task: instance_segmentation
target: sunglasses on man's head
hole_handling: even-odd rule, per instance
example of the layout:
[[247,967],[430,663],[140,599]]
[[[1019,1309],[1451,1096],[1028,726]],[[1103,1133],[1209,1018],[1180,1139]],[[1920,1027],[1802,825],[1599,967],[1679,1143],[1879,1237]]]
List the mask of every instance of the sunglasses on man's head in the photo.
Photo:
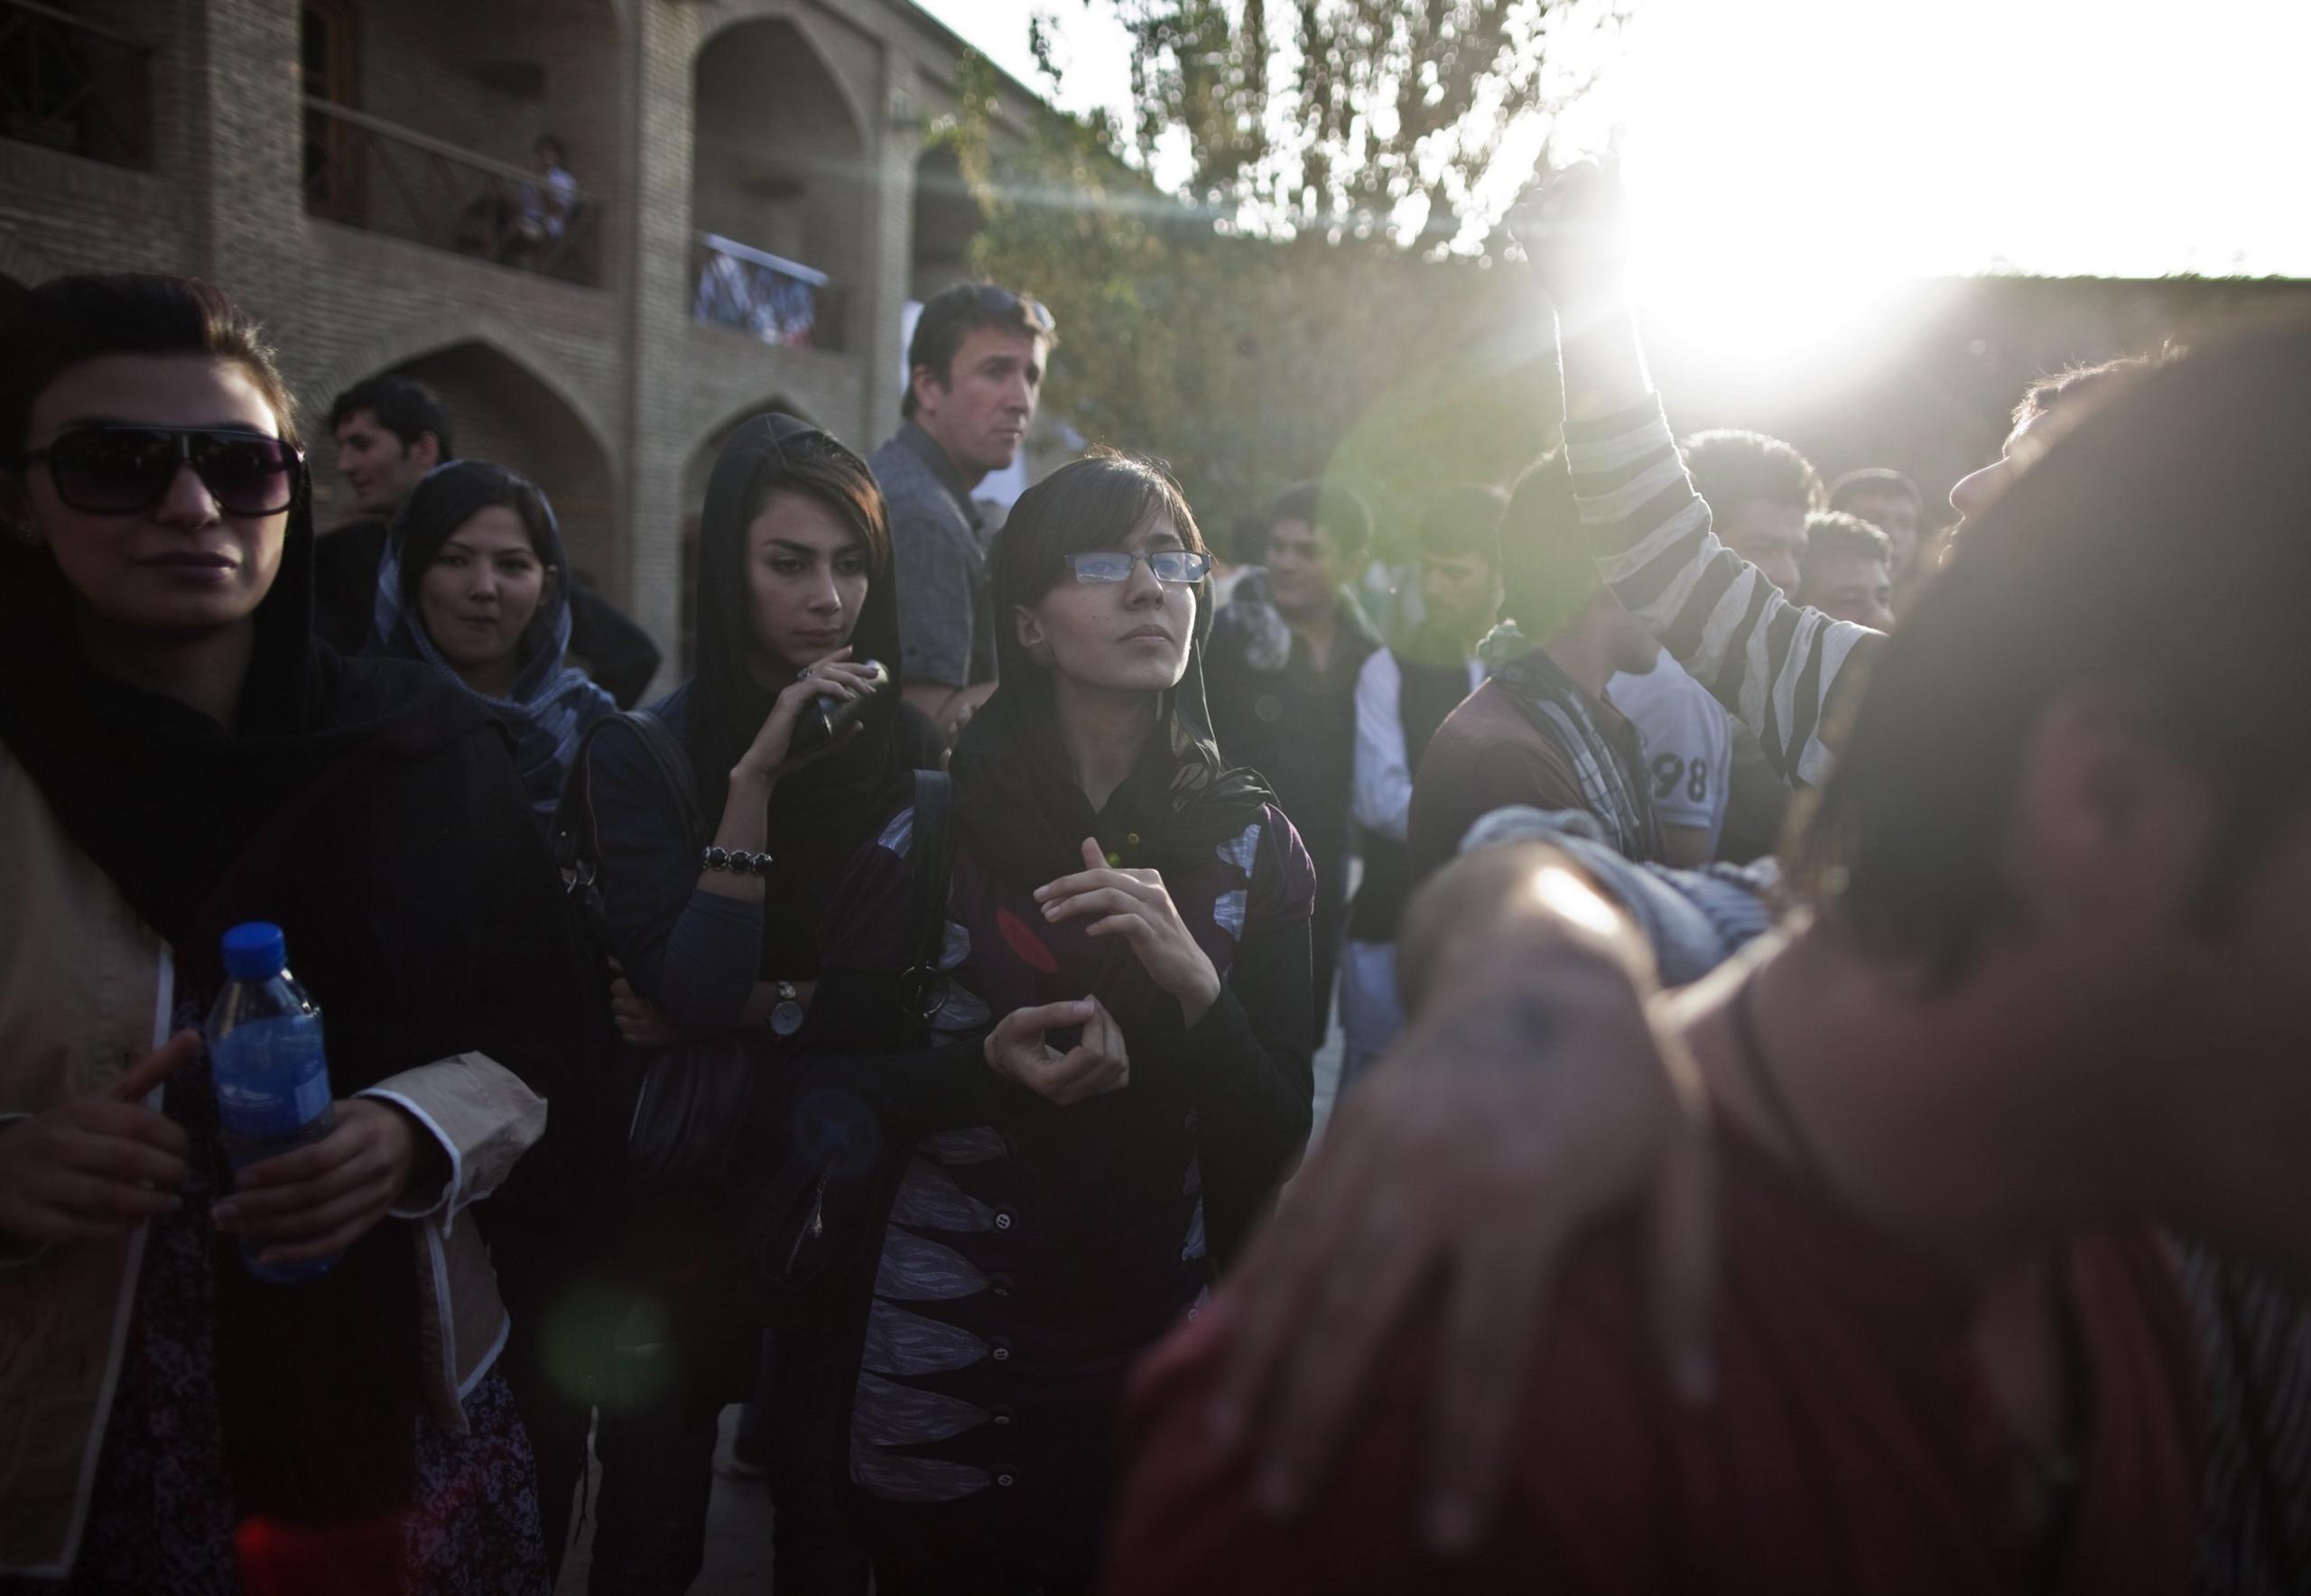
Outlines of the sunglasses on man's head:
[[1137,563],[1144,560],[1160,582],[1182,586],[1202,581],[1210,571],[1210,554],[1179,548],[1149,552],[1098,551],[1062,556],[1077,581],[1086,583],[1118,583],[1128,580]]
[[295,447],[279,439],[235,429],[176,428],[114,423],[89,423],[67,429],[44,447],[18,456],[21,464],[46,463],[60,499],[71,507],[90,514],[127,514],[149,509],[166,496],[181,467],[190,464],[222,511],[242,516],[277,514],[291,506],[302,477],[303,456]]

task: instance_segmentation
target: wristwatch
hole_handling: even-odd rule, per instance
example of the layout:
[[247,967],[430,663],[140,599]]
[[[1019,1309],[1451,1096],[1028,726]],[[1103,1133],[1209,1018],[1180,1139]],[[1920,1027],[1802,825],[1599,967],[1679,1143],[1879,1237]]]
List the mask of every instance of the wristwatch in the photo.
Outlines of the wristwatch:
[[775,984],[778,1000],[770,1016],[770,1026],[774,1035],[782,1037],[791,1036],[800,1029],[803,1022],[804,1013],[797,989],[791,981],[780,980]]

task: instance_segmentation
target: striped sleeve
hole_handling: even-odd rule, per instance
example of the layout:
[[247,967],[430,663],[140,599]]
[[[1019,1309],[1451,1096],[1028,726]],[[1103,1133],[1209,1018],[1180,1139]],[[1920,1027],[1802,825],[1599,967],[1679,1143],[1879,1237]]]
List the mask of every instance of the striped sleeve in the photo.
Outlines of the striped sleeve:
[[1612,416],[1565,422],[1565,448],[1582,520],[1601,578],[1626,607],[1646,623],[1670,653],[1759,738],[1773,768],[1787,779],[1811,784],[1826,776],[1833,757],[1820,738],[1823,706],[1856,643],[1879,634],[1791,602],[1712,533],[1709,509],[1692,487],[1657,394]]

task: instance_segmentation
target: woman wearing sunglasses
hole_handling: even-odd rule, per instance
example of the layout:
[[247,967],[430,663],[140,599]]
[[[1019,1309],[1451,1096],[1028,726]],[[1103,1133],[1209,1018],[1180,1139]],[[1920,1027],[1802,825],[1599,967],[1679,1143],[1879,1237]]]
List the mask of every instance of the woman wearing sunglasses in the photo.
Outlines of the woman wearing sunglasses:
[[[577,995],[555,881],[497,728],[481,705],[405,663],[340,660],[311,636],[312,534],[289,396],[253,324],[213,287],[174,277],[61,278],[32,292],[0,340],[0,448],[9,528],[0,548],[0,1588],[203,1592],[261,1589],[541,1591],[545,1577],[530,1452],[494,1359],[506,1323],[469,1204],[506,1182],[540,1131]],[[323,1007],[335,1125],[319,1142],[232,1174],[220,1149],[213,1085],[196,1027],[221,986],[220,933],[251,919],[283,926],[292,970]],[[341,1255],[324,1276],[288,1286],[260,1282],[240,1260],[245,1238],[281,1263]]]
[[1304,849],[1256,775],[1224,766],[1210,735],[1200,667],[1209,557],[1176,484],[1149,464],[1108,452],[1064,467],[1018,500],[992,554],[1002,686],[965,729],[953,758],[954,845],[942,989],[930,1052],[893,1053],[888,1011],[850,996],[882,989],[914,957],[915,816],[903,812],[859,858],[831,916],[821,990],[794,1082],[805,1105],[847,1100],[872,1117],[887,1148],[870,1301],[859,1304],[846,1474],[884,1592],[1089,1589],[1115,1471],[1112,1415],[1129,1361],[1195,1307],[1304,1141],[1312,1112],[1309,930],[1315,881]]
[[384,654],[424,662],[461,691],[480,700],[514,734],[518,768],[541,828],[552,821],[570,765],[586,727],[617,710],[616,701],[583,672],[566,663],[571,629],[569,572],[551,506],[537,485],[501,466],[463,459],[435,469],[413,491],[398,515],[394,535],[400,552],[399,580],[379,595]]
[[[680,745],[679,768],[666,770],[628,727],[608,726],[587,746],[587,770],[601,854],[599,885],[608,939],[626,977],[616,999],[626,1039],[646,1051],[678,1047],[691,1062],[724,1049],[774,1057],[801,1026],[816,991],[822,921],[840,878],[915,770],[938,767],[945,749],[930,719],[876,682],[869,662],[896,662],[900,636],[885,501],[864,460],[819,427],[772,413],[742,422],[717,455],[701,514],[696,596],[698,673],[648,711]],[[636,1201],[627,1220],[645,1260],[645,1294],[667,1322],[667,1376],[642,1406],[604,1414],[598,1446],[605,1467],[591,1557],[595,1591],[683,1590],[702,1566],[719,1412],[756,1387],[762,1319],[736,1258],[730,1213],[709,1193]],[[772,1393],[758,1460],[771,1473],[776,1589],[819,1593],[866,1590],[865,1561],[840,1531],[833,1463],[820,1418],[844,1370],[824,1332],[825,1304],[815,1297],[791,1304],[778,1324]],[[828,710],[856,716],[834,741],[823,737]],[[685,798],[703,834],[687,834]]]

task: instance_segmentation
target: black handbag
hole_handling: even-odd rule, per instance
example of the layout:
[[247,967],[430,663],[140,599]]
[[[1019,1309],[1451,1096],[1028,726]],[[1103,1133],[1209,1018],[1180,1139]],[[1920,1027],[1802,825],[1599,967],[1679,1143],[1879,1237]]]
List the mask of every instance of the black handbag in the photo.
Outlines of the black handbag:
[[[710,1187],[718,1180],[743,1125],[760,1065],[757,1055],[739,1038],[726,1036],[651,1053],[629,1087],[632,1102],[626,1139],[624,1178],[631,1190]],[[595,738],[614,727],[634,736],[657,769],[690,851],[695,855],[704,845],[705,828],[697,805],[692,768],[684,747],[665,722],[645,710],[607,716],[587,728],[553,818],[550,841],[573,910],[591,947],[604,959],[613,957],[601,897],[601,849],[590,788],[590,753]]]
[[[945,1001],[951,979],[941,968],[955,843],[951,779],[943,771],[914,772],[911,853],[915,864],[910,964],[898,977],[896,1034],[900,1046],[928,1047],[932,1041],[932,1021]],[[791,1148],[753,1205],[747,1244],[760,1279],[775,1294],[796,1294],[822,1272],[831,1252],[830,1190],[837,1182],[882,1183],[894,1173],[889,1167],[862,1174],[831,1172],[806,1149]]]

